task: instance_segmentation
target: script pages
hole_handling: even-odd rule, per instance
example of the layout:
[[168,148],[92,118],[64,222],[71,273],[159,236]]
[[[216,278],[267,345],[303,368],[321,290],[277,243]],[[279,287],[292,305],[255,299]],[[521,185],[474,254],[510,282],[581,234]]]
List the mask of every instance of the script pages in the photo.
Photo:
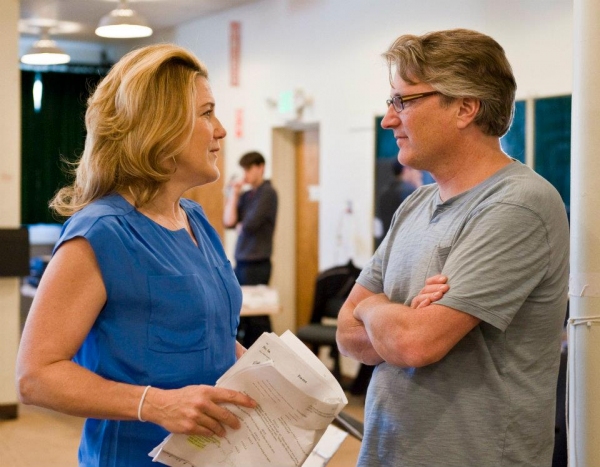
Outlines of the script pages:
[[226,406],[240,419],[242,427],[236,431],[228,428],[225,437],[171,434],[149,454],[156,461],[174,467],[202,467],[209,466],[250,467],[255,466],[298,467],[302,465],[334,418],[348,402],[340,385],[321,361],[289,330],[279,336],[273,333],[264,333],[232,367],[218,380],[216,386],[230,388],[247,394],[258,402],[257,408],[249,409],[230,404]]

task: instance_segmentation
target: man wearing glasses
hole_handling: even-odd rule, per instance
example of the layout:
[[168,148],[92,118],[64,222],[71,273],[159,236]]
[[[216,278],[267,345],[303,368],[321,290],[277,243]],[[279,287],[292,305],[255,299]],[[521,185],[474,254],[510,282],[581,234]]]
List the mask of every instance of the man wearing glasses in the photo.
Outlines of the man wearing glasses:
[[[460,29],[399,37],[384,55],[389,65],[391,92],[382,126],[394,132],[402,164],[430,172],[437,183],[419,188],[396,212],[389,232],[361,274],[339,316],[337,338],[341,353],[376,367],[367,394],[365,413],[365,434],[358,463],[360,467],[393,466],[442,466],[446,467],[521,466],[548,467],[551,463],[554,438],[554,409],[562,329],[567,301],[569,232],[565,207],[557,191],[539,175],[502,152],[499,139],[508,131],[513,115],[516,82],[502,47],[491,38],[477,32]],[[413,298],[421,294],[426,282],[431,297],[416,308]]]

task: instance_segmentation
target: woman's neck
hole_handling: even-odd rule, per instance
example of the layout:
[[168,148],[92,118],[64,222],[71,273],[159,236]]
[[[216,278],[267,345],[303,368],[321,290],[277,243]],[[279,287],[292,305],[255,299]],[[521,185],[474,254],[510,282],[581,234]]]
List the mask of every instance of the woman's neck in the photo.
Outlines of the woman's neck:
[[153,221],[169,230],[176,231],[185,229],[195,242],[196,242],[193,232],[191,228],[187,214],[180,205],[180,198],[169,197],[166,193],[160,193],[147,203],[137,208],[134,197],[129,193],[120,193],[130,204],[136,207],[136,210]]

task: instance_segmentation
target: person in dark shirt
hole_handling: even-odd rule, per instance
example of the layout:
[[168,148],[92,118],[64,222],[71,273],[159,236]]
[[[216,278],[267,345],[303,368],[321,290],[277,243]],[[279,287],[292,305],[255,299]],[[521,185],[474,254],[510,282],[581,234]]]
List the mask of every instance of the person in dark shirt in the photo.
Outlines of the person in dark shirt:
[[[277,194],[269,180],[264,180],[265,160],[259,152],[249,152],[242,156],[239,163],[244,170],[244,177],[233,181],[229,187],[229,193],[224,212],[223,222],[226,228],[237,228],[238,238],[235,250],[235,259],[236,263],[235,272],[240,285],[267,285],[270,279],[272,266],[271,259],[274,231],[277,212]],[[259,316],[242,317],[238,331],[238,340],[247,348],[264,332],[271,332],[271,324],[268,314]],[[250,190],[242,191],[243,185],[250,185]]]
[[393,181],[389,184],[379,197],[376,209],[376,222],[377,220],[375,235],[376,246],[378,246],[389,229],[393,215],[404,200],[423,183],[423,175],[421,171],[413,168],[404,166],[395,158],[391,165],[391,167],[394,177]]

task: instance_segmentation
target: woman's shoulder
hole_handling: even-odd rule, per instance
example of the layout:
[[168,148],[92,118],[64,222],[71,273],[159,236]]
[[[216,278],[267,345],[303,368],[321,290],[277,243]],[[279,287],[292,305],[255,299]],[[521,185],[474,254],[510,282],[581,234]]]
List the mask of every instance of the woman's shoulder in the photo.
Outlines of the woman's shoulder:
[[126,201],[119,195],[109,195],[92,202],[69,218],[64,224],[62,236],[70,238],[77,236],[82,236],[86,237],[91,230],[97,230],[102,226],[113,225],[113,226],[122,224],[119,220],[120,217],[126,216],[134,210],[133,206]]
[[111,194],[94,201],[81,210],[78,214],[85,215],[91,217],[118,216],[122,216],[131,213],[135,208],[121,196],[117,194]]

